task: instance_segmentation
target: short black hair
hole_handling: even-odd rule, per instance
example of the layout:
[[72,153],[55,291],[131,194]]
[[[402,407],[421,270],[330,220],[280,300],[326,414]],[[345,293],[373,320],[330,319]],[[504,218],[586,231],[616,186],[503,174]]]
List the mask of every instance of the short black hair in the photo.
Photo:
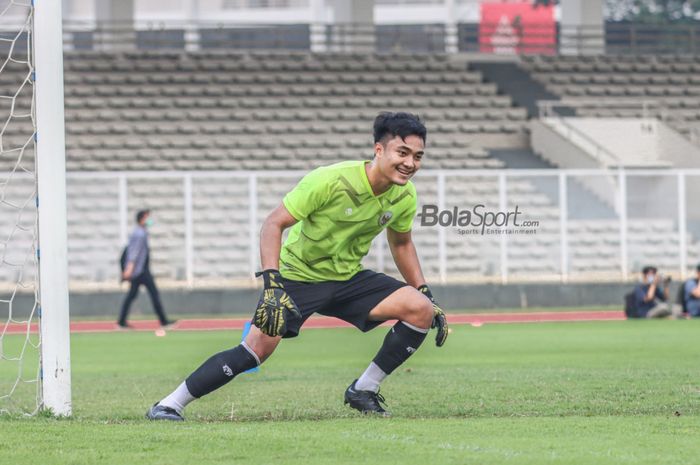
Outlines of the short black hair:
[[391,138],[398,136],[403,140],[410,135],[414,135],[420,137],[425,145],[427,133],[426,127],[418,116],[407,112],[381,112],[375,119],[373,127],[374,143],[380,142],[385,144],[387,136]]
[[653,266],[645,266],[642,270],[642,274],[646,275],[647,273],[652,272],[656,273],[657,272],[657,268]]
[[143,210],[139,210],[136,215],[136,222],[140,224],[140,223],[144,216],[145,216],[151,213],[149,209],[145,209]]
[[700,263],[698,263],[698,265],[696,267],[696,271],[700,271]]

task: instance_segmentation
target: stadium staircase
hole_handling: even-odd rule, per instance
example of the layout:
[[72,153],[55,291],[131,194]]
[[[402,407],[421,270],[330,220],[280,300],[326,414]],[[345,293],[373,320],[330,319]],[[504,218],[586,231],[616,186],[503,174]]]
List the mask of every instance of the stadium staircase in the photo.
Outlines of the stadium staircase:
[[[473,61],[469,62],[469,69],[481,73],[485,81],[495,83],[500,91],[510,96],[516,105],[527,109],[528,117],[536,119],[539,115],[537,101],[544,100],[559,100],[558,96],[549,90],[540,82],[532,78],[530,74],[517,63],[512,62]],[[572,115],[576,113],[574,109],[560,108],[561,115]]]

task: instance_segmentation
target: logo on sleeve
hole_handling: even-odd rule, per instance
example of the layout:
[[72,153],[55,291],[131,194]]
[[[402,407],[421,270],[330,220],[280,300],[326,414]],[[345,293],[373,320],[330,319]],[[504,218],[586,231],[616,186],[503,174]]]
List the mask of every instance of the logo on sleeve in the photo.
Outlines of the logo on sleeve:
[[383,227],[384,226],[390,221],[394,214],[390,211],[386,211],[379,217],[378,224]]

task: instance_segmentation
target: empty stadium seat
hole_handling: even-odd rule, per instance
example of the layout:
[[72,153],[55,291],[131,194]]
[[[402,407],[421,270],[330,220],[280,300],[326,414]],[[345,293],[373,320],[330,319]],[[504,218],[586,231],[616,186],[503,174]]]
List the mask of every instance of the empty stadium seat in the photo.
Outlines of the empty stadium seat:
[[[581,115],[604,117],[642,117],[644,113],[642,103],[646,102],[654,117],[663,116],[668,125],[685,134],[689,132],[687,124],[700,121],[700,114],[679,112],[675,100],[700,95],[700,82],[698,64],[693,57],[680,56],[675,58],[664,56],[627,55],[623,56],[605,55],[587,57],[577,56],[574,61],[568,56],[523,56],[523,65],[534,78],[546,86],[551,92],[569,100],[567,106],[576,108]],[[591,105],[591,101],[578,104],[570,99],[595,99],[595,110],[586,107]],[[614,97],[608,104],[599,97]],[[636,104],[637,111],[630,110],[630,104]],[[604,109],[597,108],[601,104],[606,104]],[[696,105],[691,97],[689,105]]]
[[[513,108],[509,97],[497,94],[496,85],[482,82],[480,73],[467,70],[464,63],[446,55],[424,56],[416,63],[414,55],[396,55],[390,60],[375,55],[241,52],[75,52],[65,53],[65,81],[66,129],[70,137],[67,154],[67,170],[134,169],[180,169],[184,166],[217,169],[227,159],[220,157],[207,161],[204,152],[218,148],[217,135],[225,135],[235,147],[266,133],[276,137],[268,139],[278,147],[286,132],[311,133],[330,139],[340,133],[369,139],[372,119],[380,109],[406,109],[421,114],[430,114],[426,121],[432,134],[448,140],[463,132],[471,133],[476,144],[482,135],[502,133],[504,137],[525,132],[526,110]],[[199,148],[203,155],[200,163],[184,163],[167,155],[174,144],[182,148]],[[20,68],[6,70],[1,88],[10,87],[26,71]],[[133,141],[139,136],[144,138],[138,144],[156,151],[147,159],[137,159]],[[448,165],[465,168],[475,165],[465,157],[462,167],[452,158]],[[6,127],[6,135],[23,133],[24,128]],[[10,161],[2,159],[0,169],[8,169]],[[287,166],[304,166],[291,158]],[[435,150],[431,157],[438,159],[444,155]],[[386,72],[386,62],[397,72]],[[120,150],[128,145],[132,146],[132,152]],[[249,126],[238,122],[255,121]]]

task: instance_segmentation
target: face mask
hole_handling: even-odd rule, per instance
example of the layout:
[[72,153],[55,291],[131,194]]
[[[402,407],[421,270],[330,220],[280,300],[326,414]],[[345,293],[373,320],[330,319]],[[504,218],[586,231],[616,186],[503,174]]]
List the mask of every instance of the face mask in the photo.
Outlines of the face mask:
[[145,220],[145,225],[149,227],[153,226],[154,222],[153,219],[149,218]]
[[647,278],[647,282],[650,284],[654,282],[655,276],[653,275],[649,275]]

